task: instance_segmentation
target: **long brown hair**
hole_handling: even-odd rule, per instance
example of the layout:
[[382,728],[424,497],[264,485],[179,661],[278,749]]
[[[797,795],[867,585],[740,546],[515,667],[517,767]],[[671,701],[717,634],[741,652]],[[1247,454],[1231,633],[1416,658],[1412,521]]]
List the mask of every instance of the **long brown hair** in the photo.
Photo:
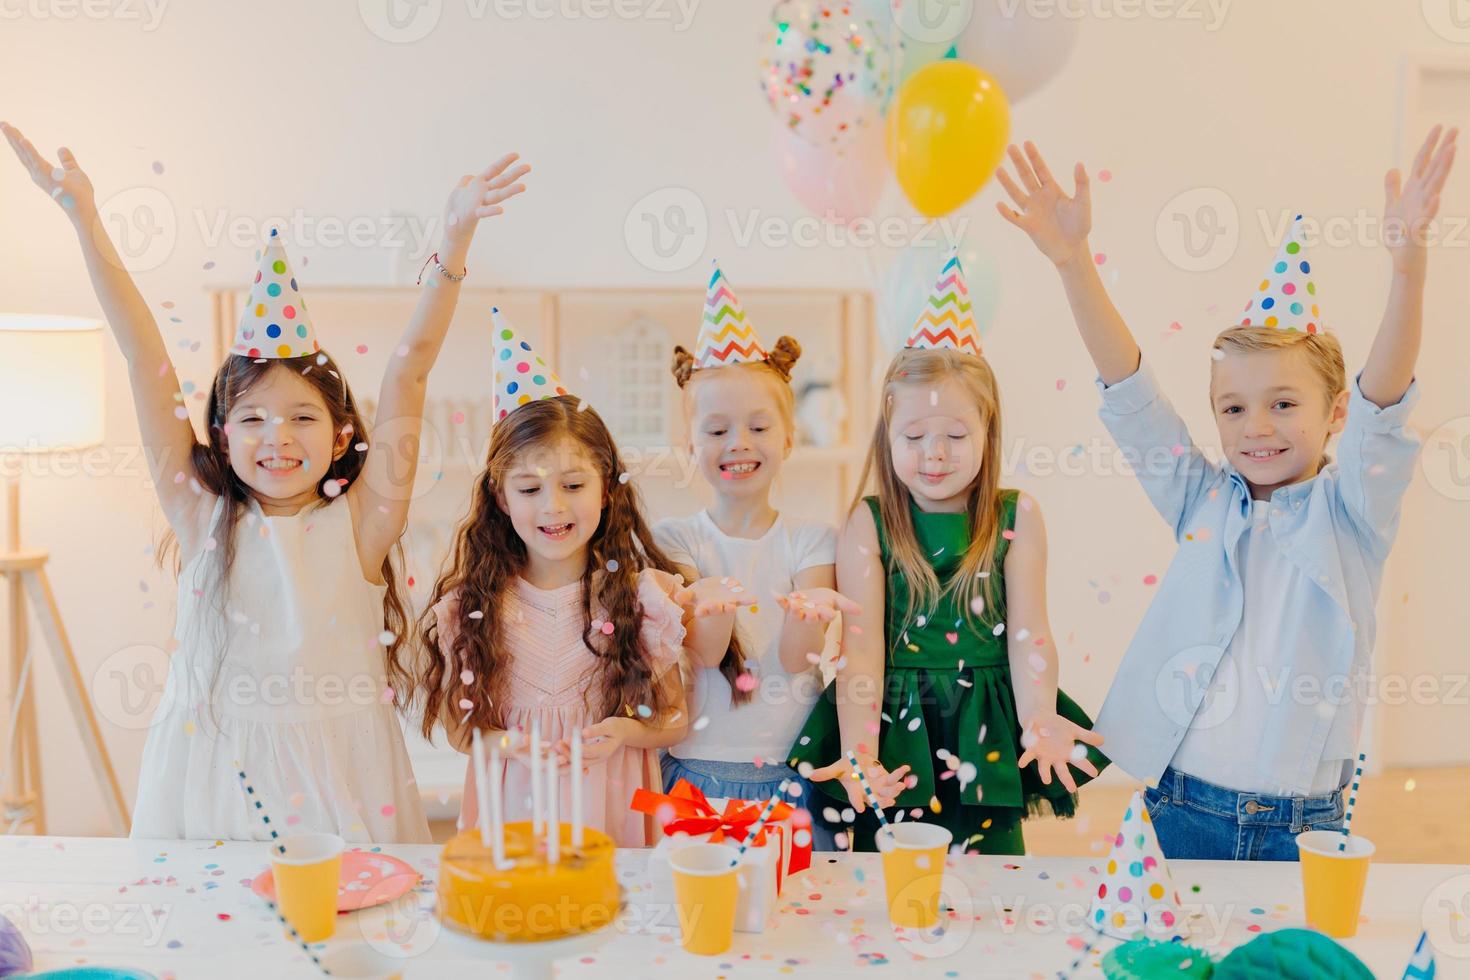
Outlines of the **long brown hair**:
[[[191,451],[192,470],[202,489],[224,500],[218,525],[210,531],[216,542],[209,582],[221,605],[220,621],[227,621],[223,611],[237,545],[236,532],[252,492],[229,464],[226,423],[234,405],[273,371],[290,371],[310,384],[324,402],[335,433],[350,432],[353,445],[368,442],[369,432],[343,374],[328,354],[320,351],[297,358],[257,359],[230,354],[218,370],[211,387],[206,416],[207,441],[195,444]],[[397,689],[409,689],[412,678],[401,659],[410,623],[391,554],[383,562],[381,572],[387,587],[384,599],[383,628],[394,636],[385,653],[389,683]],[[316,486],[318,506],[345,492],[361,473],[366,455],[351,446],[331,463]],[[159,552],[160,564],[172,555],[177,573],[179,565],[177,538],[169,531]],[[325,488],[331,482],[338,490],[329,496]],[[393,552],[402,554],[396,544]]]
[[[791,372],[802,351],[800,344],[793,337],[782,335],[764,360],[731,365],[728,369],[745,372],[743,376],[758,380],[764,378],[774,383],[779,413],[787,430],[788,440],[795,441],[795,398],[790,384]],[[732,705],[750,702],[754,692],[741,689],[738,683],[739,676],[745,671],[746,656],[737,621],[731,635],[731,642],[717,667],[729,684]],[[697,369],[695,356],[682,346],[675,346],[670,370],[684,395],[683,402],[686,425],[690,424],[693,408],[694,381],[707,376],[710,370],[724,370],[724,368]]]
[[[994,572],[995,556],[1003,527],[1004,503],[1000,490],[1002,458],[1000,404],[996,379],[987,361],[981,356],[948,349],[906,349],[894,357],[882,385],[882,407],[859,484],[859,490],[850,511],[860,506],[871,475],[876,474],[879,507],[891,557],[909,584],[911,608],[903,612],[906,620],[933,610],[943,595],[953,593],[967,618],[972,614],[972,600],[983,593],[987,612],[993,608],[996,593]],[[918,542],[910,509],[912,494],[895,473],[889,436],[894,389],[900,385],[933,387],[951,378],[960,382],[976,403],[986,430],[980,471],[969,491],[966,508],[971,539],[958,569],[947,585],[942,585]]]
[[[642,611],[637,594],[639,570],[651,567],[674,575],[675,566],[653,541],[635,485],[619,478],[623,473],[614,439],[599,415],[570,395],[525,403],[494,424],[485,468],[476,482],[469,514],[457,531],[447,570],[439,577],[419,626],[428,657],[419,670],[415,699],[423,698],[422,734],[428,739],[443,707],[471,700],[465,726],[481,729],[503,729],[511,652],[505,648],[502,604],[528,560],[527,549],[500,503],[505,477],[524,454],[566,435],[586,452],[602,477],[604,497],[601,519],[588,544],[588,561],[580,582],[584,641],[596,656],[597,670],[584,692],[585,698],[600,693],[603,716],[632,715],[645,705],[656,717],[672,706],[640,640]],[[457,597],[454,644],[447,649],[433,607],[452,594]],[[592,627],[594,605],[614,628],[610,636]],[[461,672],[467,669],[474,675],[470,685],[463,684]]]

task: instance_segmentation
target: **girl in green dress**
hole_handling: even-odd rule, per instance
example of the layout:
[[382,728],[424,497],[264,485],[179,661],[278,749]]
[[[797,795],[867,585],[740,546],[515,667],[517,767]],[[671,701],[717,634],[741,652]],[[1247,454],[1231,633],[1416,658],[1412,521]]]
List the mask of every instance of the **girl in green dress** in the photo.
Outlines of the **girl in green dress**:
[[[1031,497],[1000,487],[1001,429],[996,382],[979,346],[957,260],[950,258],[931,306],[959,301],[959,316],[926,316],[883,380],[883,404],[861,486],[875,473],[878,493],[856,502],[838,543],[837,588],[862,608],[846,617],[838,674],[812,712],[791,750],[791,763],[835,801],[812,816],[830,825],[837,808],[851,806],[850,847],[874,851],[877,822],[844,754],[854,749],[880,804],[903,809],[902,819],[942,823],[965,850],[997,854],[1024,854],[1021,819],[1048,811],[1065,818],[1074,814],[1077,788],[1107,764],[1087,715],[1058,688],[1058,665],[1045,600],[1046,536],[1040,508]],[[948,343],[939,349],[929,328],[937,320]]]

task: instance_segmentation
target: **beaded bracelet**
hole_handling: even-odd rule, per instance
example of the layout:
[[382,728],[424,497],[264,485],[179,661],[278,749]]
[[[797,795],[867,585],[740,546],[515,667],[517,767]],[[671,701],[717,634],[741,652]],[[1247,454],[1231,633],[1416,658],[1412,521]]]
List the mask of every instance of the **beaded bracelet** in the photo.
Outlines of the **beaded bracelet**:
[[422,284],[423,275],[429,264],[433,263],[441,275],[450,281],[457,282],[464,280],[468,272],[467,266],[465,272],[457,275],[450,272],[444,267],[439,258],[439,254],[435,251],[426,261],[421,269],[418,279],[416,280],[416,284]]

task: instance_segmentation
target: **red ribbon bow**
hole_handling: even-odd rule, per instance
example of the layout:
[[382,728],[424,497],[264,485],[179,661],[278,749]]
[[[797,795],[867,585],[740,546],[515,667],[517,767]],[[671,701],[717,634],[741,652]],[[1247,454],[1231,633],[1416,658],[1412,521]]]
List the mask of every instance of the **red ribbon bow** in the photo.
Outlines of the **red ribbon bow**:
[[[630,807],[633,811],[661,817],[659,811],[667,807],[672,807],[672,817],[663,821],[662,828],[665,834],[685,833],[695,836],[710,835],[710,843],[717,843],[728,837],[743,842],[758,819],[766,801],[728,800],[724,812],[717,811],[698,788],[681,778],[669,794],[657,794],[641,788],[635,791]],[[787,819],[794,812],[789,804],[778,801],[768,820],[773,823]],[[752,841],[752,846],[764,846],[768,829],[764,828]]]

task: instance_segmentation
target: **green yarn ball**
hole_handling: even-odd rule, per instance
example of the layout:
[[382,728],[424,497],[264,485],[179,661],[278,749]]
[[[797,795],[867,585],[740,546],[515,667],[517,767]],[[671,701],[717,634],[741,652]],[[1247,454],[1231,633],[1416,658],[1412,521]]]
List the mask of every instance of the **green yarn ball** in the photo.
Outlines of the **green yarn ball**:
[[1234,950],[1222,960],[1215,971],[1214,980],[1375,980],[1372,972],[1351,952],[1324,934],[1304,929],[1285,929],[1263,934]]

